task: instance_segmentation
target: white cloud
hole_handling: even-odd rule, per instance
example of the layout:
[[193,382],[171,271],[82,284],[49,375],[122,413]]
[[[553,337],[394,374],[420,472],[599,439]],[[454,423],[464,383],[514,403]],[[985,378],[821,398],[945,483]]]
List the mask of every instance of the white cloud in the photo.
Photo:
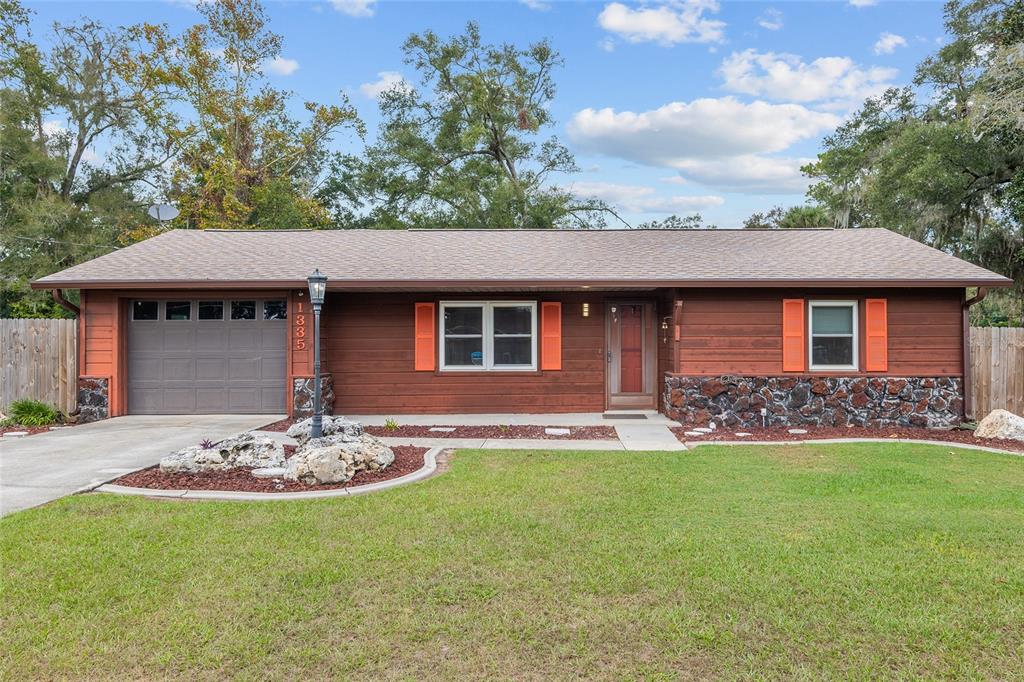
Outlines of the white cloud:
[[895,51],[897,47],[906,47],[907,43],[906,39],[899,35],[887,32],[883,32],[880,36],[878,41],[874,45],[874,52],[876,55],[887,54],[891,54]]
[[724,60],[719,70],[725,88],[734,92],[792,102],[835,102],[842,105],[857,105],[867,97],[880,94],[897,74],[897,69],[878,67],[863,67],[846,57],[821,57],[807,64],[797,55],[768,52],[764,53],[749,49],[742,52],[735,52]]
[[631,42],[655,42],[666,46],[684,42],[710,43],[723,41],[725,22],[704,17],[705,12],[718,12],[719,6],[716,0],[671,0],[655,6],[643,6],[632,8],[618,2],[613,2],[605,6],[597,19],[601,27]]
[[537,11],[546,11],[550,9],[550,4],[541,0],[519,0],[520,3],[524,5],[530,9]]
[[681,195],[671,196],[659,196],[653,188],[645,186],[620,184],[603,182],[576,182],[571,185],[570,190],[579,197],[601,199],[614,206],[629,212],[640,213],[671,213],[704,209],[724,205],[724,198],[716,195],[688,196]]
[[297,60],[277,56],[266,63],[266,69],[275,74],[286,76],[290,75],[300,68]]
[[666,176],[659,178],[659,181],[670,184],[683,185],[688,184],[687,180],[679,175],[672,175],[670,176]]
[[782,12],[774,8],[769,8],[758,17],[757,21],[758,25],[765,29],[774,31],[783,28],[783,16]]
[[858,8],[871,6],[877,4],[879,0],[849,0],[850,5]]
[[359,87],[360,92],[369,99],[376,99],[383,93],[406,83],[406,82],[400,73],[393,71],[383,71],[378,73],[378,79],[375,81],[361,84]]
[[376,0],[330,0],[336,10],[353,17],[370,17],[374,15]]
[[606,37],[598,42],[598,47],[602,50],[609,53],[614,51],[616,46],[614,39],[609,37]]
[[698,99],[691,102],[673,102],[653,110],[643,112],[585,109],[576,113],[569,124],[569,136],[584,151],[612,156],[650,166],[675,169],[685,179],[732,191],[766,192],[791,192],[800,184],[799,167],[803,160],[768,156],[783,152],[797,142],[814,138],[838,125],[841,119],[833,113],[814,111],[795,103],[775,104],[759,101],[744,104],[731,96],[717,99]]

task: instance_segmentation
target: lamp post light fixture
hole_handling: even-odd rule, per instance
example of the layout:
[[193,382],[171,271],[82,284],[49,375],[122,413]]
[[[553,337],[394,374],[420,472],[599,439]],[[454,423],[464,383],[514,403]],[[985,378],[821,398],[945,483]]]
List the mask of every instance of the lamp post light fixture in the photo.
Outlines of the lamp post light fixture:
[[322,438],[322,418],[320,364],[320,315],[325,296],[327,278],[317,268],[314,273],[307,278],[311,305],[313,306],[314,318],[314,390],[313,413],[311,428],[311,438]]

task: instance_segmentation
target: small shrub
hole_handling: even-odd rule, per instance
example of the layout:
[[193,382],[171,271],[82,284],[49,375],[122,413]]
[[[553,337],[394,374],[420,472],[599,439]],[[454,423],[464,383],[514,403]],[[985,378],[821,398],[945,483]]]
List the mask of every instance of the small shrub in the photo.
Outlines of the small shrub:
[[498,426],[500,432],[505,433],[509,432],[511,427],[508,425],[502,424]]
[[5,428],[12,427],[16,425],[16,423],[13,419],[8,417],[9,418],[0,419],[0,428]]
[[200,447],[205,450],[212,449],[214,448],[214,442],[209,439],[203,439],[199,444]]
[[387,431],[394,431],[398,430],[399,426],[398,422],[393,418],[386,418],[384,426]]
[[57,422],[60,414],[56,408],[36,400],[30,399],[21,399],[11,403],[9,410],[9,416],[15,423],[25,426],[45,426]]

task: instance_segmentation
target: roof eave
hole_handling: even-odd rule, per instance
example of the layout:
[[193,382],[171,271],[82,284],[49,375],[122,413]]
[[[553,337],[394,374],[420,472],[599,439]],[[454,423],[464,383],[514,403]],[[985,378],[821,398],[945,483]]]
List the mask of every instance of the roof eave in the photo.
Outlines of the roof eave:
[[[626,280],[571,280],[565,279],[543,280],[339,280],[328,281],[328,289],[337,291],[356,290],[418,289],[422,290],[506,288],[533,289],[558,288],[596,289],[679,288],[767,288],[812,287],[843,288],[881,287],[945,288],[954,287],[1011,287],[1014,281],[1004,277],[994,278],[924,279],[806,279],[792,280],[772,279]],[[31,283],[32,289],[188,289],[192,288],[261,289],[306,288],[306,280],[218,280],[204,279],[182,280],[61,280],[42,278]]]

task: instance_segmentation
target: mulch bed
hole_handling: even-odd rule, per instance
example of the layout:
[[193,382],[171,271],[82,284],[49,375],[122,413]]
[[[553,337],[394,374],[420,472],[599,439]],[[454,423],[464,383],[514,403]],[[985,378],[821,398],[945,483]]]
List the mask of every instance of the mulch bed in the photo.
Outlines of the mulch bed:
[[[169,490],[206,490],[278,493],[328,490],[345,488],[397,478],[418,470],[424,465],[423,457],[428,448],[407,446],[392,447],[396,460],[385,469],[372,472],[364,471],[358,473],[347,483],[311,485],[280,479],[257,479],[250,474],[251,468],[240,468],[227,471],[196,474],[164,474],[155,466],[123,476],[112,482],[117,485],[142,488]],[[294,453],[294,446],[285,446],[287,457]]]
[[[717,429],[712,433],[699,436],[684,435],[684,431],[690,431],[694,427],[676,427],[671,429],[681,442],[720,441],[788,441],[845,438],[884,438],[929,440],[962,443],[1015,451],[1024,453],[1024,442],[1001,439],[975,437],[971,430],[946,430],[906,427],[865,428],[861,427],[827,427],[801,426],[793,427]],[[788,428],[799,428],[808,430],[806,434],[793,434],[788,432]],[[753,434],[746,437],[736,437],[735,432],[743,432]]]
[[[9,432],[26,432],[30,435],[33,435],[50,431],[52,427],[50,426],[43,426],[31,427],[14,425],[16,426],[0,427],[0,436],[1,436]],[[56,424],[52,426],[59,428],[75,426],[77,424],[66,423],[68,424]]]
[[[536,425],[516,425],[456,426],[439,424],[431,426],[403,425],[391,430],[383,426],[364,426],[365,433],[378,437],[398,437],[504,439],[580,440],[616,440],[618,436],[613,426],[590,426],[548,427]],[[258,430],[284,432],[295,422],[290,419],[285,419],[262,427]],[[568,428],[571,432],[567,435],[547,435],[545,428]],[[456,429],[450,432],[430,431],[436,427]]]

